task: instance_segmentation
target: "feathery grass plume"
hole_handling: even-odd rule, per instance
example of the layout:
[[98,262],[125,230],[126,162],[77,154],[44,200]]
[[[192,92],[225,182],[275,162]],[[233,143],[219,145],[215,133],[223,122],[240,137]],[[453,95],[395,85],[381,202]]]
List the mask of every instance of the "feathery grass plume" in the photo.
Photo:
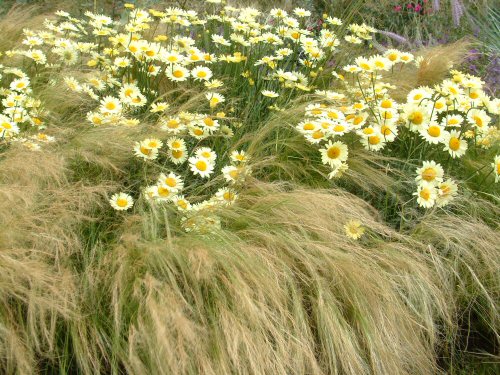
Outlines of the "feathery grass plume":
[[[93,301],[113,298],[112,320],[98,322],[112,339],[108,344],[116,357],[116,368],[124,367],[128,372],[183,373],[199,372],[204,373],[303,373],[390,373],[425,374],[436,371],[432,352],[437,336],[434,319],[447,320],[447,302],[418,244],[408,240],[377,221],[371,208],[359,199],[340,191],[285,190],[277,185],[257,184],[242,197],[238,206],[219,212],[229,228],[206,238],[191,234],[180,235],[169,218],[151,216],[131,217],[123,223],[121,238],[94,272],[100,275],[99,284],[93,285]],[[348,217],[357,217],[371,232],[364,243],[354,242],[345,236],[343,226]],[[145,227],[151,233],[172,233],[164,239],[157,237],[143,238]],[[109,316],[105,309],[100,314]],[[94,307],[108,309],[107,305]]]
[[455,26],[459,26],[460,25],[460,21],[464,13],[464,7],[461,1],[459,0],[450,0],[451,13],[453,22]]
[[417,85],[431,85],[443,79],[447,74],[452,66],[458,66],[464,59],[468,50],[470,49],[471,41],[467,39],[463,39],[447,45],[443,45],[424,49],[418,55],[422,57],[422,60],[418,68],[417,77]]
[[486,350],[491,353],[497,351],[500,344],[500,321],[498,315],[500,292],[498,288],[498,281],[500,276],[499,251],[495,238],[498,238],[498,204],[471,198],[456,203],[456,209],[462,213],[429,215],[415,227],[413,238],[429,243],[429,250],[436,256],[445,257],[443,287],[451,291],[454,302],[449,305],[455,307],[454,318],[456,323],[449,339],[451,345],[446,349],[448,365],[454,361],[461,361],[462,351],[471,352]]

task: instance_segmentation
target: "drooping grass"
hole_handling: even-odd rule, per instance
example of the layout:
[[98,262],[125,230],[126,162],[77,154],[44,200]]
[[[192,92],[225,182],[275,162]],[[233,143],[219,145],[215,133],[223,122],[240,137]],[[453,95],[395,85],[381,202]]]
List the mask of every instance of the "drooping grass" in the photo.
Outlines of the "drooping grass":
[[[391,192],[390,198],[405,203],[399,195],[409,177],[403,173],[390,173],[383,167],[394,160],[356,149],[345,181],[333,186],[324,179],[325,172],[307,159],[317,157],[291,128],[302,107],[266,118],[240,139],[253,157],[254,180],[242,191],[237,205],[219,210],[224,229],[207,236],[182,231],[175,210],[139,201],[133,215],[122,215],[111,210],[106,198],[120,187],[141,186],[145,175],[130,151],[135,138],[154,131],[147,121],[138,128],[92,128],[82,120],[88,108],[80,96],[60,91],[57,85],[47,85],[39,94],[53,115],[51,131],[60,141],[37,154],[13,145],[0,154],[0,220],[5,227],[0,233],[0,371],[7,373],[45,373],[272,374],[424,374],[455,371],[455,363],[481,333],[486,339],[477,348],[498,352],[498,247],[498,207],[469,193],[448,212],[433,211],[401,226],[385,222],[384,191]],[[368,229],[359,243],[344,236],[344,223],[355,217]],[[424,74],[426,84],[438,80],[453,47],[440,54],[436,71]],[[194,97],[185,108],[197,103]],[[200,195],[207,186],[197,187]]]

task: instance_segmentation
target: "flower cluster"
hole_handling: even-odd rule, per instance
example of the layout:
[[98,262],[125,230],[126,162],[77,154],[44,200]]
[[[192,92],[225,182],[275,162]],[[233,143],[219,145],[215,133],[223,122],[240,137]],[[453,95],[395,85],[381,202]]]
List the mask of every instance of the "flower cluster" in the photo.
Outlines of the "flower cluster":
[[[348,168],[347,160],[349,152],[346,140],[358,139],[364,148],[371,151],[387,152],[391,156],[395,156],[387,146],[394,142],[400,143],[398,149],[406,152],[401,156],[409,159],[417,158],[424,153],[443,159],[457,159],[463,157],[469,148],[482,148],[487,149],[499,143],[500,133],[493,118],[498,118],[500,107],[500,100],[492,98],[483,91],[483,83],[479,78],[456,71],[451,71],[452,77],[433,87],[419,87],[410,91],[407,95],[405,103],[398,103],[389,92],[397,87],[383,82],[383,78],[402,68],[400,64],[423,63],[411,54],[389,49],[382,55],[356,58],[354,64],[345,66],[346,77],[334,72],[334,75],[340,79],[344,89],[343,93],[331,91],[315,91],[321,101],[307,106],[305,112],[306,118],[295,127],[303,134],[306,140],[319,148],[322,162],[331,168],[330,178],[341,176]],[[440,207],[449,201],[445,199],[436,199],[433,194],[424,206],[429,207],[436,201]]]
[[[199,14],[195,11],[171,7],[164,10],[136,9],[131,3],[125,6],[129,10],[127,22],[117,22],[105,15],[86,12],[84,19],[78,19],[63,11],[56,12],[57,18],[45,21],[43,31],[24,30],[23,48],[7,52],[12,56],[23,56],[38,69],[82,66],[83,74],[64,77],[67,89],[89,98],[96,104],[87,114],[88,122],[95,126],[138,126],[146,117],[148,123],[154,122],[164,136],[151,136],[135,142],[132,153],[146,163],[152,163],[162,171],[156,178],[156,183],[144,187],[143,197],[152,204],[173,204],[182,212],[184,227],[189,230],[218,226],[219,222],[212,213],[215,206],[232,204],[238,196],[238,189],[250,174],[249,157],[241,148],[236,149],[234,135],[245,123],[249,124],[248,114],[233,105],[241,97],[260,107],[254,111],[258,116],[270,110],[280,110],[302,93],[311,91],[317,78],[342,43],[335,30],[343,24],[340,19],[325,15],[318,30],[309,26],[310,11],[297,7],[291,14],[277,7],[266,15],[253,8],[237,9],[212,0],[214,13]],[[347,25],[348,32],[344,39],[346,45],[353,46],[371,38],[376,30],[366,25]],[[132,197],[117,194],[109,201],[116,210],[125,210],[133,205]],[[195,187],[208,182],[214,187],[207,189],[204,200],[190,196]],[[203,99],[196,102],[194,111],[185,106],[183,112],[176,109],[188,101],[192,93]]]
[[44,115],[44,111],[40,100],[34,98],[32,92],[30,79],[26,73],[20,69],[7,67],[0,65],[0,144],[15,141],[20,143],[32,150],[38,150],[41,143],[53,142],[54,138],[42,132],[45,127],[43,119]]
[[418,186],[417,190],[414,194],[417,198],[417,202],[421,207],[428,208],[435,206],[442,207],[448,204],[457,194],[458,188],[456,183],[451,179],[444,180],[444,171],[441,165],[433,161],[424,161],[422,167],[417,169],[416,174],[417,174],[416,179]]

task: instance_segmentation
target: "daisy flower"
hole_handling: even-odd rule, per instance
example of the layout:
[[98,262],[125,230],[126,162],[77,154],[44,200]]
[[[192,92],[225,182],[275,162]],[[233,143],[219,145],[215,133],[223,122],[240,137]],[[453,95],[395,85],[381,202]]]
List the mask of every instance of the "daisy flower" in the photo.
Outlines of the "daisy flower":
[[362,237],[365,231],[365,228],[364,228],[359,220],[351,219],[344,225],[344,228],[346,236],[352,239],[357,240]]
[[175,82],[179,82],[186,81],[188,78],[190,74],[189,70],[182,66],[178,65],[175,65],[170,68],[167,68],[165,73],[167,77],[171,80]]
[[436,200],[436,204],[438,207],[442,207],[450,203],[452,199],[456,196],[458,191],[458,187],[456,183],[450,179],[445,180],[447,181],[442,182],[437,186],[438,190],[438,195]]
[[393,123],[391,124],[385,124],[381,126],[378,130],[382,135],[385,141],[388,142],[392,142],[395,140],[398,133],[398,127]]
[[422,183],[436,184],[442,182],[444,173],[442,166],[434,161],[424,161],[421,168],[416,169],[417,176],[416,179],[417,182]]
[[225,46],[229,46],[232,44],[222,36],[217,34],[212,34],[211,37],[212,41],[216,44],[222,45]]
[[372,60],[373,65],[376,70],[388,71],[392,66],[394,64],[388,58],[381,56],[374,56]]
[[411,131],[416,131],[428,121],[430,116],[428,110],[424,107],[419,106],[415,104],[408,104],[403,107],[403,112],[405,117],[408,122]]
[[116,210],[120,211],[123,210],[127,210],[132,207],[134,202],[132,197],[129,195],[125,193],[121,192],[121,193],[114,194],[109,201],[110,205]]
[[176,195],[172,197],[172,201],[175,206],[181,211],[188,211],[191,207],[191,203],[183,196],[185,195]]
[[331,172],[329,173],[328,178],[331,179],[338,178],[342,176],[348,169],[349,168],[347,163],[343,162],[342,163],[334,165]]
[[405,64],[409,63],[414,60],[414,55],[410,53],[406,52],[402,52],[404,53],[401,53],[400,58],[401,62]]
[[151,107],[150,112],[155,113],[163,112],[167,110],[170,106],[168,103],[164,102],[159,102],[151,104]]
[[447,133],[444,137],[443,141],[444,147],[443,151],[448,151],[453,158],[460,157],[464,155],[468,147],[466,140],[460,137],[460,132],[454,130]]
[[100,110],[102,113],[117,114],[121,112],[122,108],[121,101],[117,98],[116,98],[109,96],[105,96],[100,102]]
[[306,140],[313,144],[317,144],[326,139],[327,139],[327,132],[318,129],[311,133],[306,134],[305,136]]
[[383,135],[378,131],[376,131],[372,134],[364,137],[362,137],[360,141],[367,150],[376,151],[380,150],[384,147],[386,142]]
[[448,127],[460,127],[461,123],[462,125],[463,120],[462,116],[458,115],[455,115],[451,114],[453,115],[448,115],[443,118],[441,123],[442,123],[443,126]]
[[333,167],[334,166],[339,164],[347,160],[348,156],[348,150],[347,145],[339,141],[333,143],[330,141],[324,146],[326,147],[320,150],[321,155],[323,164],[327,164]]
[[210,108],[214,108],[219,104],[225,102],[225,100],[224,96],[218,93],[212,92],[210,92],[205,95],[205,96],[207,100],[208,100],[210,104]]
[[181,122],[180,118],[176,117],[171,117],[162,122],[161,129],[165,131],[168,131],[169,133],[176,134],[184,130],[186,128],[185,127]]
[[486,111],[479,109],[473,109],[468,112],[467,117],[467,118],[471,124],[482,131],[484,131],[488,130],[488,125],[492,119],[487,115]]
[[169,187],[174,191],[177,192],[183,189],[184,185],[184,183],[181,177],[172,172],[171,172],[166,175],[163,173],[161,173],[158,179],[158,183],[166,185]]
[[155,198],[160,201],[164,201],[169,202],[176,193],[177,189],[172,188],[168,185],[161,183],[159,183],[156,187],[157,193],[156,191],[156,196]]
[[279,96],[279,94],[273,91],[269,90],[262,90],[261,93],[264,96],[271,98],[275,98]]
[[230,157],[230,158],[233,162],[246,163],[249,159],[249,158],[245,151],[241,150],[242,151],[232,151]]
[[153,160],[157,158],[158,154],[158,148],[154,148],[150,147],[147,141],[146,139],[146,141],[136,142],[134,148],[134,152],[136,156],[142,158],[146,160]]
[[185,149],[185,142],[183,139],[176,137],[169,137],[171,138],[167,139],[167,146],[169,149],[176,150]]
[[14,122],[10,121],[8,117],[0,114],[0,137],[9,137],[15,134],[19,133],[19,127]]
[[432,122],[425,126],[419,130],[420,135],[429,143],[432,144],[436,144],[441,143],[446,135],[447,132],[438,124],[434,122]]
[[202,148],[198,148],[195,152],[195,156],[199,158],[203,158],[207,160],[210,163],[215,163],[215,161],[217,157],[216,152],[211,149],[208,147],[200,147]]
[[202,157],[200,157],[194,156],[196,157],[192,157],[188,160],[190,164],[190,170],[196,175],[200,175],[200,177],[204,178],[208,178],[213,172],[214,166],[206,159]]
[[187,158],[187,152],[186,148],[181,148],[177,149],[170,149],[168,152],[169,159],[175,164],[181,164],[185,162]]
[[221,188],[216,192],[215,197],[218,200],[227,205],[229,205],[233,204],[236,200],[238,196],[238,195],[234,189],[228,188]]
[[156,138],[148,138],[143,141],[143,143],[148,147],[154,149],[158,149],[162,147],[163,146],[163,142],[160,140]]
[[386,51],[385,50],[384,56],[387,58],[394,64],[399,62],[401,58],[401,52],[398,50],[394,49],[390,49]]
[[222,173],[227,182],[234,183],[235,183],[241,180],[247,173],[248,172],[246,168],[242,166],[236,166],[230,165],[223,168],[222,169]]
[[434,185],[426,182],[422,182],[418,187],[417,192],[413,193],[413,195],[417,196],[417,202],[421,207],[428,208],[432,207],[435,203],[438,195],[437,190]]
[[16,79],[11,82],[10,86],[9,86],[11,90],[18,91],[24,91],[29,85],[29,80],[27,77],[23,77],[25,78]]
[[143,194],[148,202],[158,197],[157,188],[157,186],[153,186],[155,185],[151,186],[147,186],[143,191]]
[[207,67],[199,66],[191,70],[191,74],[195,81],[208,81],[213,75],[212,71]]
[[500,155],[496,155],[494,159],[494,162],[490,165],[493,167],[494,171],[495,179],[495,183],[500,181]]

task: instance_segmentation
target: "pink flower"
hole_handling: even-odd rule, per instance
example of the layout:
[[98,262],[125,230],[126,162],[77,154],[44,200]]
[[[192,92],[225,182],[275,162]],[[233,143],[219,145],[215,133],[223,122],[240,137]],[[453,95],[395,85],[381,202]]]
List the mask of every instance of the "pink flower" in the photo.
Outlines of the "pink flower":
[[413,4],[409,3],[408,5],[407,3],[407,7],[406,5],[407,9],[413,9]]
[[423,7],[419,4],[416,5],[414,10],[416,11],[414,12],[420,12],[420,11],[422,8]]
[[398,12],[402,10],[402,6],[400,5],[398,5],[394,7],[394,9],[397,13]]

